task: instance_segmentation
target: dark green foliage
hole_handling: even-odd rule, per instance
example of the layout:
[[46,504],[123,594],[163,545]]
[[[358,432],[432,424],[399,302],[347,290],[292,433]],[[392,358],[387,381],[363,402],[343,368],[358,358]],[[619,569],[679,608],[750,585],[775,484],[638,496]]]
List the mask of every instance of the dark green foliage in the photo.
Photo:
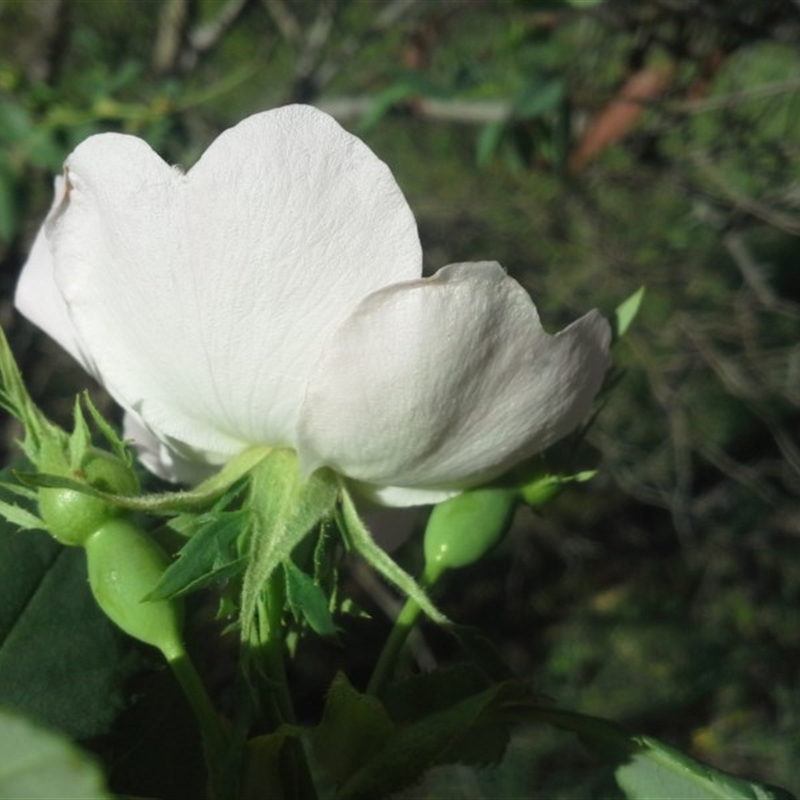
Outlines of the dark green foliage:
[[106,732],[123,705],[121,683],[133,664],[130,651],[114,627],[97,608],[88,586],[85,557],[81,549],[62,547],[42,532],[17,532],[4,522],[0,526],[0,704],[80,740]]

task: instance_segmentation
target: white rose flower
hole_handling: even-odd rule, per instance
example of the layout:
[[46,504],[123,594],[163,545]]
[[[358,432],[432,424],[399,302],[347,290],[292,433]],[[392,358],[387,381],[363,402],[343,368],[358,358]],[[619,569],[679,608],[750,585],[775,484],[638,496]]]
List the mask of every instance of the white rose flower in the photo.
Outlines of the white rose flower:
[[586,415],[608,368],[609,325],[593,310],[553,337],[545,332],[529,295],[494,262],[450,264],[429,278],[421,278],[421,252],[414,218],[389,169],[363,143],[313,107],[289,106],[252,116],[221,135],[188,173],[169,166],[138,137],[116,134],[93,135],[74,150],[56,184],[56,198],[20,277],[16,306],[95,375],[126,411],[126,434],[138,445],[144,465],[170,480],[195,482],[253,445],[293,448],[306,475],[325,465],[383,504],[400,506],[436,502],[495,477],[572,431]]

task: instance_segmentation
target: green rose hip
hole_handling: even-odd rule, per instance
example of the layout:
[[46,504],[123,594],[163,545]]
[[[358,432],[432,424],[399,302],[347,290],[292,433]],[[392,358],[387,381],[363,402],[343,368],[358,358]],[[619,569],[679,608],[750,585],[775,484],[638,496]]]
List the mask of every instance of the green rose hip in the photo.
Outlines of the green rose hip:
[[[84,544],[87,538],[109,520],[119,515],[119,510],[101,498],[75,489],[55,488],[41,488],[38,493],[39,513],[50,534],[63,545],[78,546]],[[85,466],[79,473],[66,476],[83,482],[92,487],[109,493],[125,495],[135,494],[139,488],[137,479],[131,468],[114,456],[101,450],[93,449],[90,453]]]
[[169,563],[168,557],[148,534],[129,519],[112,517],[87,538],[84,545],[86,551],[90,586],[98,604],[107,616],[126,633],[140,641],[155,646],[171,661],[183,655],[182,632],[183,618],[182,603],[174,599],[152,601],[145,599],[155,586]]
[[501,540],[510,527],[517,501],[516,491],[502,488],[482,488],[466,491],[436,506],[431,514],[425,531],[424,548],[426,562],[425,575],[427,581],[434,581],[444,570],[461,568],[477,561]]

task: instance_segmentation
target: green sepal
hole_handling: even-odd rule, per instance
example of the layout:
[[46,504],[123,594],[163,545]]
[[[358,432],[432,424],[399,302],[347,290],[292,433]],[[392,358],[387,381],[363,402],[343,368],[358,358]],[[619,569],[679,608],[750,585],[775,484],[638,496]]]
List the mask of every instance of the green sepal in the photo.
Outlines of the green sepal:
[[0,515],[7,521],[21,530],[47,530],[44,521],[38,516],[18,505],[10,503],[4,501],[0,501]]
[[[22,485],[17,482],[10,482],[0,481],[0,490],[6,492],[15,497],[8,500],[0,500],[0,516],[20,530],[47,530],[44,521],[34,511],[38,497],[36,490]],[[13,474],[13,467],[3,471],[3,475]]]
[[23,451],[31,462],[38,465],[41,449],[44,443],[51,442],[64,452],[67,446],[67,436],[63,430],[49,421],[32,400],[25,386],[2,328],[0,328],[0,406],[21,422],[25,431],[25,437],[21,445]]
[[587,482],[597,475],[597,470],[584,470],[570,475],[552,474],[543,475],[520,487],[518,491],[520,500],[530,506],[537,507],[544,504],[559,494],[568,484]]
[[[24,529],[43,527],[56,539],[65,545],[80,545],[95,530],[118,512],[119,504],[107,500],[89,489],[126,496],[138,494],[139,486],[130,457],[121,441],[115,455],[93,447],[91,433],[78,397],[75,402],[73,431],[69,434],[49,421],[32,400],[25,386],[4,334],[0,329],[0,405],[20,420],[25,430],[22,449],[37,472],[31,476],[16,472],[17,480],[36,490],[39,518],[10,504],[0,505],[0,513]],[[106,437],[109,427],[86,397],[86,406]]]
[[96,428],[111,448],[113,452],[118,458],[129,466],[133,466],[133,458],[130,448],[118,434],[112,426],[103,416],[93,403],[88,392],[83,392],[82,396],[83,404],[88,411]]
[[250,536],[249,559],[243,579],[240,622],[243,640],[249,639],[256,612],[258,599],[266,583],[278,567],[289,558],[294,549],[311,529],[332,513],[339,493],[339,486],[333,474],[325,469],[318,470],[306,479],[301,475],[297,456],[294,451],[282,449],[272,451],[252,470],[248,505],[250,514]]
[[252,448],[231,459],[218,473],[191,490],[137,495],[121,494],[104,491],[81,482],[57,475],[25,472],[16,472],[15,476],[24,484],[35,487],[74,489],[97,497],[118,508],[150,514],[167,516],[191,512],[205,511],[238,481],[245,477],[270,452],[269,448]]
[[586,431],[593,420],[593,417],[578,431],[567,439],[563,440],[543,453],[535,456],[519,465],[498,480],[497,485],[508,488],[514,488],[518,493],[520,501],[534,507],[541,506],[558,495],[569,484],[586,482],[596,476],[601,458],[600,452],[584,440]]
[[180,551],[176,560],[169,564],[153,590],[148,595],[149,600],[165,599],[184,595],[202,588],[231,578],[244,571],[246,560],[239,553],[237,542],[247,530],[248,515],[245,511],[206,513],[192,520],[192,534]]
[[305,621],[314,632],[322,636],[333,637],[338,633],[331,614],[329,600],[322,588],[315,582],[313,578],[305,573],[295,565],[290,557],[282,563],[284,574],[287,607],[298,622]]
[[613,341],[616,342],[626,334],[639,312],[645,293],[645,287],[642,286],[616,307],[614,314],[613,325]]
[[343,532],[352,548],[374,569],[405,595],[415,601],[426,615],[437,624],[446,625],[449,621],[434,605],[418,582],[400,567],[375,541],[358,514],[353,501],[345,485],[341,484],[342,497],[340,521]]
[[257,466],[272,451],[268,447],[254,447],[240,453],[225,464],[222,469],[190,490],[173,492],[155,493],[132,497],[116,495],[109,495],[104,498],[121,508],[139,512],[166,516],[183,513],[205,511]]
[[92,436],[81,408],[80,399],[76,396],[73,415],[73,430],[68,439],[69,471],[73,474],[77,473],[82,469],[92,444]]

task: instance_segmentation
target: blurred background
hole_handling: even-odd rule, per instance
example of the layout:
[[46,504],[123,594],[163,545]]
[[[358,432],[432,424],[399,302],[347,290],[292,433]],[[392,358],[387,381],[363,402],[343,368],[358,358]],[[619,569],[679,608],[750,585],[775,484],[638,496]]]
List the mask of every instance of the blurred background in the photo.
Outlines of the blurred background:
[[[458,621],[486,627],[512,667],[563,706],[616,719],[727,770],[800,791],[800,54],[800,4],[795,0],[36,0],[0,0],[0,316],[35,396],[61,422],[88,379],[58,348],[14,314],[11,300],[18,272],[51,199],[52,178],[73,146],[95,131],[120,130],[144,137],[167,161],[189,167],[218,133],[250,113],[292,102],[314,103],[364,139],[391,168],[417,216],[428,270],[459,261],[498,260],[528,288],[552,332],[596,305],[608,314],[641,285],[647,288],[641,314],[614,354],[625,373],[589,433],[603,460],[598,478],[567,491],[538,514],[521,511],[512,535],[489,561],[461,573],[450,586],[445,610]],[[477,797],[521,796],[578,798],[608,796],[610,784],[590,758],[551,731],[522,731],[509,755],[515,777],[487,776]],[[4,448],[9,457],[19,430],[4,419]],[[382,593],[364,581],[367,606]]]

